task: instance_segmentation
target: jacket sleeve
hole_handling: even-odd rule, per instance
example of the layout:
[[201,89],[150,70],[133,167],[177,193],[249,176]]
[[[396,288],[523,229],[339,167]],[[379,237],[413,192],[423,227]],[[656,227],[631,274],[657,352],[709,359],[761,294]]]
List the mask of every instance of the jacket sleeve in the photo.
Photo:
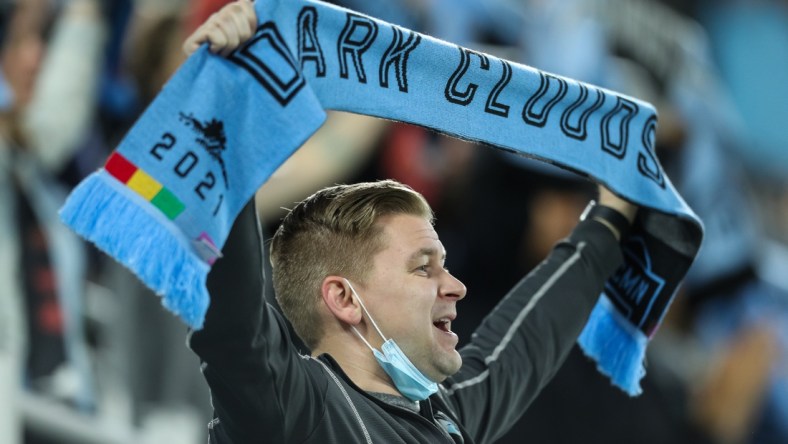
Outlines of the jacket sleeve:
[[188,344],[201,359],[201,369],[211,391],[214,418],[209,425],[212,442],[300,442],[312,429],[320,415],[320,408],[324,391],[308,372],[305,359],[299,355],[289,336],[284,319],[272,306],[265,302],[264,287],[262,243],[253,200],[239,214],[223,249],[223,257],[215,263],[209,275],[207,285],[212,298],[203,329],[189,333]]
[[543,262],[516,285],[486,318],[475,332],[470,343],[460,351],[463,361],[462,369],[442,385],[440,396],[452,409],[469,434],[479,443],[491,442],[507,432],[560,367],[583,328],[608,278],[623,261],[620,245],[608,228],[595,220],[587,220],[580,223],[569,237],[559,242]]

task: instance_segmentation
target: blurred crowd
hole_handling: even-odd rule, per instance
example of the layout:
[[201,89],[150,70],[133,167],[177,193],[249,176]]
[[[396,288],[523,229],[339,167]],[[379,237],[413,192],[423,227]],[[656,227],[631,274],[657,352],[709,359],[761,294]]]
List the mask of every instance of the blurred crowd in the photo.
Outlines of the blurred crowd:
[[[343,0],[335,3],[462,45],[653,102],[659,111],[658,154],[674,184],[706,224],[703,247],[649,351],[643,396],[631,399],[613,387],[577,349],[503,443],[788,443],[788,134],[784,130],[788,107],[788,2],[781,0],[393,0],[381,1]],[[203,443],[211,410],[197,360],[183,344],[187,328],[159,305],[159,300],[123,268],[79,239],[58,222],[57,211],[71,187],[98,167],[185,58],[179,47],[187,35],[228,0],[0,0],[0,397],[6,409],[0,417],[0,443]],[[546,164],[439,135],[419,127],[337,112],[262,188],[256,197],[266,240],[287,208],[326,184],[393,177],[420,191],[437,211],[436,228],[448,252],[447,266],[468,285],[468,293],[454,324],[462,345],[500,297],[545,256],[554,243],[569,233],[596,188],[587,180]]]

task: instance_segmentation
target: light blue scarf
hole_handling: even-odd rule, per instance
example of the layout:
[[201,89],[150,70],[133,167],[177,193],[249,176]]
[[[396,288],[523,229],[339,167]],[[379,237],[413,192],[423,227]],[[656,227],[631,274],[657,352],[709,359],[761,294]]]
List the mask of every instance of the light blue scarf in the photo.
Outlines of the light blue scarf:
[[644,207],[626,249],[627,264],[611,279],[582,336],[581,346],[617,384],[630,393],[638,393],[645,348],[699,247],[702,234],[701,223],[677,193],[657,161],[653,149],[657,117],[651,104],[447,43],[341,8],[310,0],[269,0],[255,3],[260,25],[253,39],[226,59],[209,54],[204,48],[188,59],[142,116],[101,169],[84,180],[74,191],[61,212],[64,222],[136,273],[147,285],[163,297],[163,304],[194,328],[200,329],[210,300],[204,282],[241,207],[268,178],[325,120],[324,109],[342,110],[417,124],[457,137],[481,142],[518,154],[534,157],[587,175]]

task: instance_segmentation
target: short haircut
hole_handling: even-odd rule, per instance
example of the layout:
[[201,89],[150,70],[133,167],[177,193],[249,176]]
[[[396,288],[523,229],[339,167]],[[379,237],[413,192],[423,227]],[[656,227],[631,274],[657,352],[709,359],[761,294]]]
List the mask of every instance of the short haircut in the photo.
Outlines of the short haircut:
[[377,223],[383,216],[401,214],[423,217],[432,224],[434,220],[433,212],[423,196],[409,187],[393,180],[326,187],[296,205],[284,218],[271,241],[270,254],[273,271],[273,283],[277,301],[298,335],[307,346],[314,349],[320,342],[324,331],[319,314],[319,305],[322,301],[321,291],[322,281],[328,276],[336,274],[363,284],[372,268],[372,258],[386,246],[382,227]]

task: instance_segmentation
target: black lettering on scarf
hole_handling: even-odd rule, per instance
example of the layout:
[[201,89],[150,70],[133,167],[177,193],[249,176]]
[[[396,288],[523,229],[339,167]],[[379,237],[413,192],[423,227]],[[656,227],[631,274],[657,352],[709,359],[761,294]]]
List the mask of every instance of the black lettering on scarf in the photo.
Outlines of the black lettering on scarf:
[[[566,81],[550,74],[539,72],[540,80],[540,85],[536,93],[528,99],[523,109],[522,114],[523,120],[528,124],[539,127],[544,127],[549,117],[550,112],[555,105],[564,97],[567,91],[567,86]],[[541,102],[545,102],[540,112],[535,110],[536,105]],[[550,95],[551,85],[557,85],[557,90]]]
[[168,151],[174,146],[177,141],[174,135],[166,131],[161,137],[161,141],[155,144],[150,150],[150,154],[155,158],[159,160],[163,160],[163,155],[162,151]]
[[[592,89],[596,97],[593,102],[588,102],[589,94],[589,87],[579,83],[580,94],[577,100],[564,111],[561,118],[561,129],[563,133],[569,137],[579,140],[585,140],[587,136],[587,124],[589,117],[603,105],[604,101],[604,94],[599,90],[595,88]],[[579,110],[582,110],[577,121],[577,125],[572,126],[572,115]]]
[[485,112],[504,117],[508,117],[510,107],[499,102],[498,98],[500,94],[508,84],[512,77],[512,70],[511,66],[507,61],[498,59],[502,65],[502,72],[501,77],[497,84],[496,84],[487,100],[485,107]]
[[316,66],[316,77],[325,77],[326,73],[326,65],[325,60],[317,35],[317,30],[318,14],[316,8],[312,6],[308,6],[301,9],[298,18],[298,57],[302,71],[306,62],[314,62]]
[[639,237],[632,237],[626,242],[623,249],[624,253],[624,263],[608,280],[605,285],[604,290],[611,301],[628,320],[647,334],[659,318],[661,299],[664,290],[666,290],[666,280],[654,272],[652,257],[643,238]]
[[626,305],[628,309],[624,312],[635,312],[636,308],[648,302],[659,288],[660,283],[648,275],[646,270],[635,264],[630,264],[617,270],[606,286],[606,291],[616,300],[621,304]]
[[188,149],[173,153],[172,150],[178,142],[175,136],[169,132],[165,132],[149,150],[150,155],[159,161],[165,161],[170,166],[177,177],[197,184],[192,188],[201,201],[212,200],[217,201],[213,214],[215,216],[224,199],[222,192],[215,198],[216,193],[217,175],[212,171],[205,171],[203,178],[194,177],[195,168],[200,164],[203,157],[200,153],[205,153],[219,166],[225,189],[230,189],[223,154],[227,149],[227,139],[222,121],[215,118],[204,120],[199,119],[190,113],[179,112],[178,119],[196,134],[194,141],[203,149],[195,151]]
[[[347,56],[350,55],[360,84],[367,82],[362,60],[363,53],[367,51],[374,41],[378,32],[377,24],[372,19],[356,14],[348,12],[346,23],[340,34],[337,45],[339,63],[340,67],[340,77],[347,79],[349,75],[347,63]],[[361,29],[363,35],[357,36],[357,29]]]
[[274,97],[281,106],[285,107],[306,83],[275,23],[269,21],[259,26],[254,37],[239,49],[231,54],[227,59],[237,64],[252,75],[258,83]]
[[[601,123],[601,141],[603,150],[617,158],[623,159],[626,154],[628,141],[629,125],[632,119],[637,113],[639,109],[636,103],[618,96],[616,106],[603,117]],[[618,128],[613,124],[618,120]]]
[[642,135],[643,150],[638,153],[638,157],[637,164],[640,174],[649,179],[657,183],[661,188],[665,189],[665,180],[659,163],[654,154],[654,142],[656,134],[657,120],[656,116],[651,116],[645,124]]
[[385,52],[380,62],[379,77],[381,87],[388,88],[388,79],[390,67],[394,65],[399,91],[408,93],[407,70],[407,64],[410,53],[418,46],[421,41],[421,36],[410,31],[407,40],[403,42],[404,38],[404,32],[396,27],[392,27],[393,33],[393,37],[392,42]]
[[444,93],[446,98],[449,102],[465,106],[471,103],[479,85],[470,82],[464,91],[459,91],[458,86],[459,82],[467,72],[470,65],[470,54],[476,55],[480,60],[480,65],[483,70],[489,70],[489,61],[486,55],[466,48],[458,47],[460,54],[460,62],[457,68],[452,75],[447,83]]

